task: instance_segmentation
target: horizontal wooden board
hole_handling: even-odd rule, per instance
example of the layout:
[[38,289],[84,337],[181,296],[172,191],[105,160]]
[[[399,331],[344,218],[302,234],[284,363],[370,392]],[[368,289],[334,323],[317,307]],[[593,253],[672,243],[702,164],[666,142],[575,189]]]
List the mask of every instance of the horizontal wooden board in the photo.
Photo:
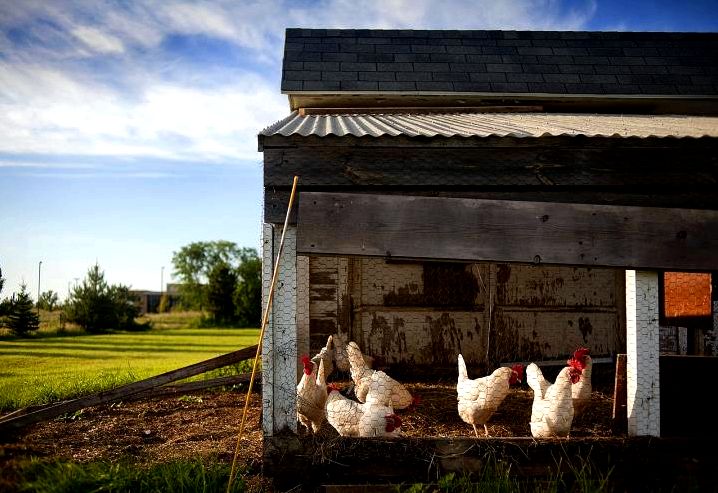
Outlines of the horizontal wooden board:
[[304,254],[330,254],[469,261],[488,261],[600,266],[649,269],[718,270],[718,211],[579,204],[569,204],[366,194],[304,192],[299,205],[297,251]]
[[[454,187],[450,189],[437,187],[428,188],[406,187],[302,187],[307,191],[337,192],[346,193],[375,193],[380,192],[389,195],[403,195],[501,200],[520,200],[540,202],[577,203],[608,205],[623,205],[645,207],[670,207],[718,210],[718,186],[695,186],[678,188],[670,187],[508,187],[490,187],[474,188]],[[290,191],[279,187],[264,190],[264,223],[284,224]],[[296,224],[296,206],[290,214],[290,224]],[[301,192],[298,192],[299,202],[301,202]]]
[[479,147],[475,148],[329,147],[266,149],[264,153],[264,187],[290,186],[295,175],[300,175],[303,189],[309,186],[422,186],[426,187],[447,186],[621,186],[652,185],[686,186],[718,184],[718,145],[712,145],[696,140],[692,144],[670,145],[666,143],[649,148],[618,145],[611,147],[557,147],[547,146],[499,148]]

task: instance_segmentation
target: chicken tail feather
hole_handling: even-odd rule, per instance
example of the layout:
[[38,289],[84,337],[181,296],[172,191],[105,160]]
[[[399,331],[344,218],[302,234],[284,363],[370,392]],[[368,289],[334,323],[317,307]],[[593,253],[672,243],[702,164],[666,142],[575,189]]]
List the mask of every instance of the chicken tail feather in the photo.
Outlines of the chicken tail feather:
[[468,374],[466,365],[462,355],[460,353],[458,356],[458,366],[459,378],[460,380],[464,380],[468,379]]

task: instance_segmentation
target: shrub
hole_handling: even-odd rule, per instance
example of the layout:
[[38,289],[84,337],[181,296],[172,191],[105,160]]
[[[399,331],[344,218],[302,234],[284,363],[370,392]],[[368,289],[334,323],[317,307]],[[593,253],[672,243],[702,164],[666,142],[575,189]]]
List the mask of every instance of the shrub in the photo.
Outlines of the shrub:
[[34,304],[30,297],[25,284],[21,284],[21,291],[11,299],[9,309],[7,316],[7,325],[13,334],[20,336],[24,336],[33,331],[38,330],[39,326],[39,317],[35,311]]
[[89,270],[81,285],[74,288],[64,308],[68,321],[76,323],[89,332],[99,332],[104,330],[121,329],[135,329],[138,325],[135,320],[139,313],[139,308],[128,287],[123,285],[108,285],[104,278],[104,272],[100,270],[99,265],[95,264]]

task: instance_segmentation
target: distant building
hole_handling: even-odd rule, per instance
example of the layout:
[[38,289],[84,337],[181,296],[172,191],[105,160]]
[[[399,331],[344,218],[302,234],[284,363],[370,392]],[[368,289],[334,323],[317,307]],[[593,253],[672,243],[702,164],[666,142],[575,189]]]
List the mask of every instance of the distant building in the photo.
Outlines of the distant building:
[[158,311],[162,294],[168,294],[168,304],[167,308],[171,309],[179,304],[180,298],[179,289],[178,291],[179,284],[167,284],[166,291],[163,293],[155,291],[143,290],[131,290],[129,293],[135,297],[141,315],[148,313],[157,313]]

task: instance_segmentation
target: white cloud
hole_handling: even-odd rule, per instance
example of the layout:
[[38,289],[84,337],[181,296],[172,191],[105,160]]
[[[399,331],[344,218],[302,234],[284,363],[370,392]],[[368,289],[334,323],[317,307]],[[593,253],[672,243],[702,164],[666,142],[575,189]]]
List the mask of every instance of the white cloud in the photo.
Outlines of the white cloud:
[[127,98],[105,86],[72,78],[70,74],[36,65],[0,65],[0,151],[8,153],[55,153],[80,155],[141,156],[218,162],[257,158],[256,137],[258,130],[287,113],[286,98],[273,89],[262,78],[249,74],[239,74],[235,82],[209,90],[155,81],[144,89],[139,97]]
[[124,47],[121,41],[117,38],[111,35],[104,33],[98,29],[87,26],[79,26],[72,30],[72,34],[80,40],[91,49],[97,53],[108,54],[121,53],[124,51]]
[[[199,3],[178,0],[163,2],[140,0],[121,6],[79,0],[68,3],[32,1],[18,3],[12,14],[0,18],[0,30],[5,31],[10,27],[27,32],[31,41],[15,44],[4,31],[0,41],[5,57],[0,63],[0,152],[146,157],[217,162],[257,159],[256,132],[288,113],[287,99],[278,90],[284,28],[291,27],[498,29],[581,29],[597,9],[593,0],[577,4],[552,0],[472,1],[437,2],[433,0],[367,0],[357,9],[355,0],[325,0],[298,6],[289,1],[220,1]],[[243,71],[216,63],[211,70],[202,71],[201,61],[184,62],[181,52],[168,55],[158,48],[169,35],[198,35],[232,42],[247,60],[253,58],[265,64],[247,65]],[[270,71],[269,76],[254,72],[258,66]]]

